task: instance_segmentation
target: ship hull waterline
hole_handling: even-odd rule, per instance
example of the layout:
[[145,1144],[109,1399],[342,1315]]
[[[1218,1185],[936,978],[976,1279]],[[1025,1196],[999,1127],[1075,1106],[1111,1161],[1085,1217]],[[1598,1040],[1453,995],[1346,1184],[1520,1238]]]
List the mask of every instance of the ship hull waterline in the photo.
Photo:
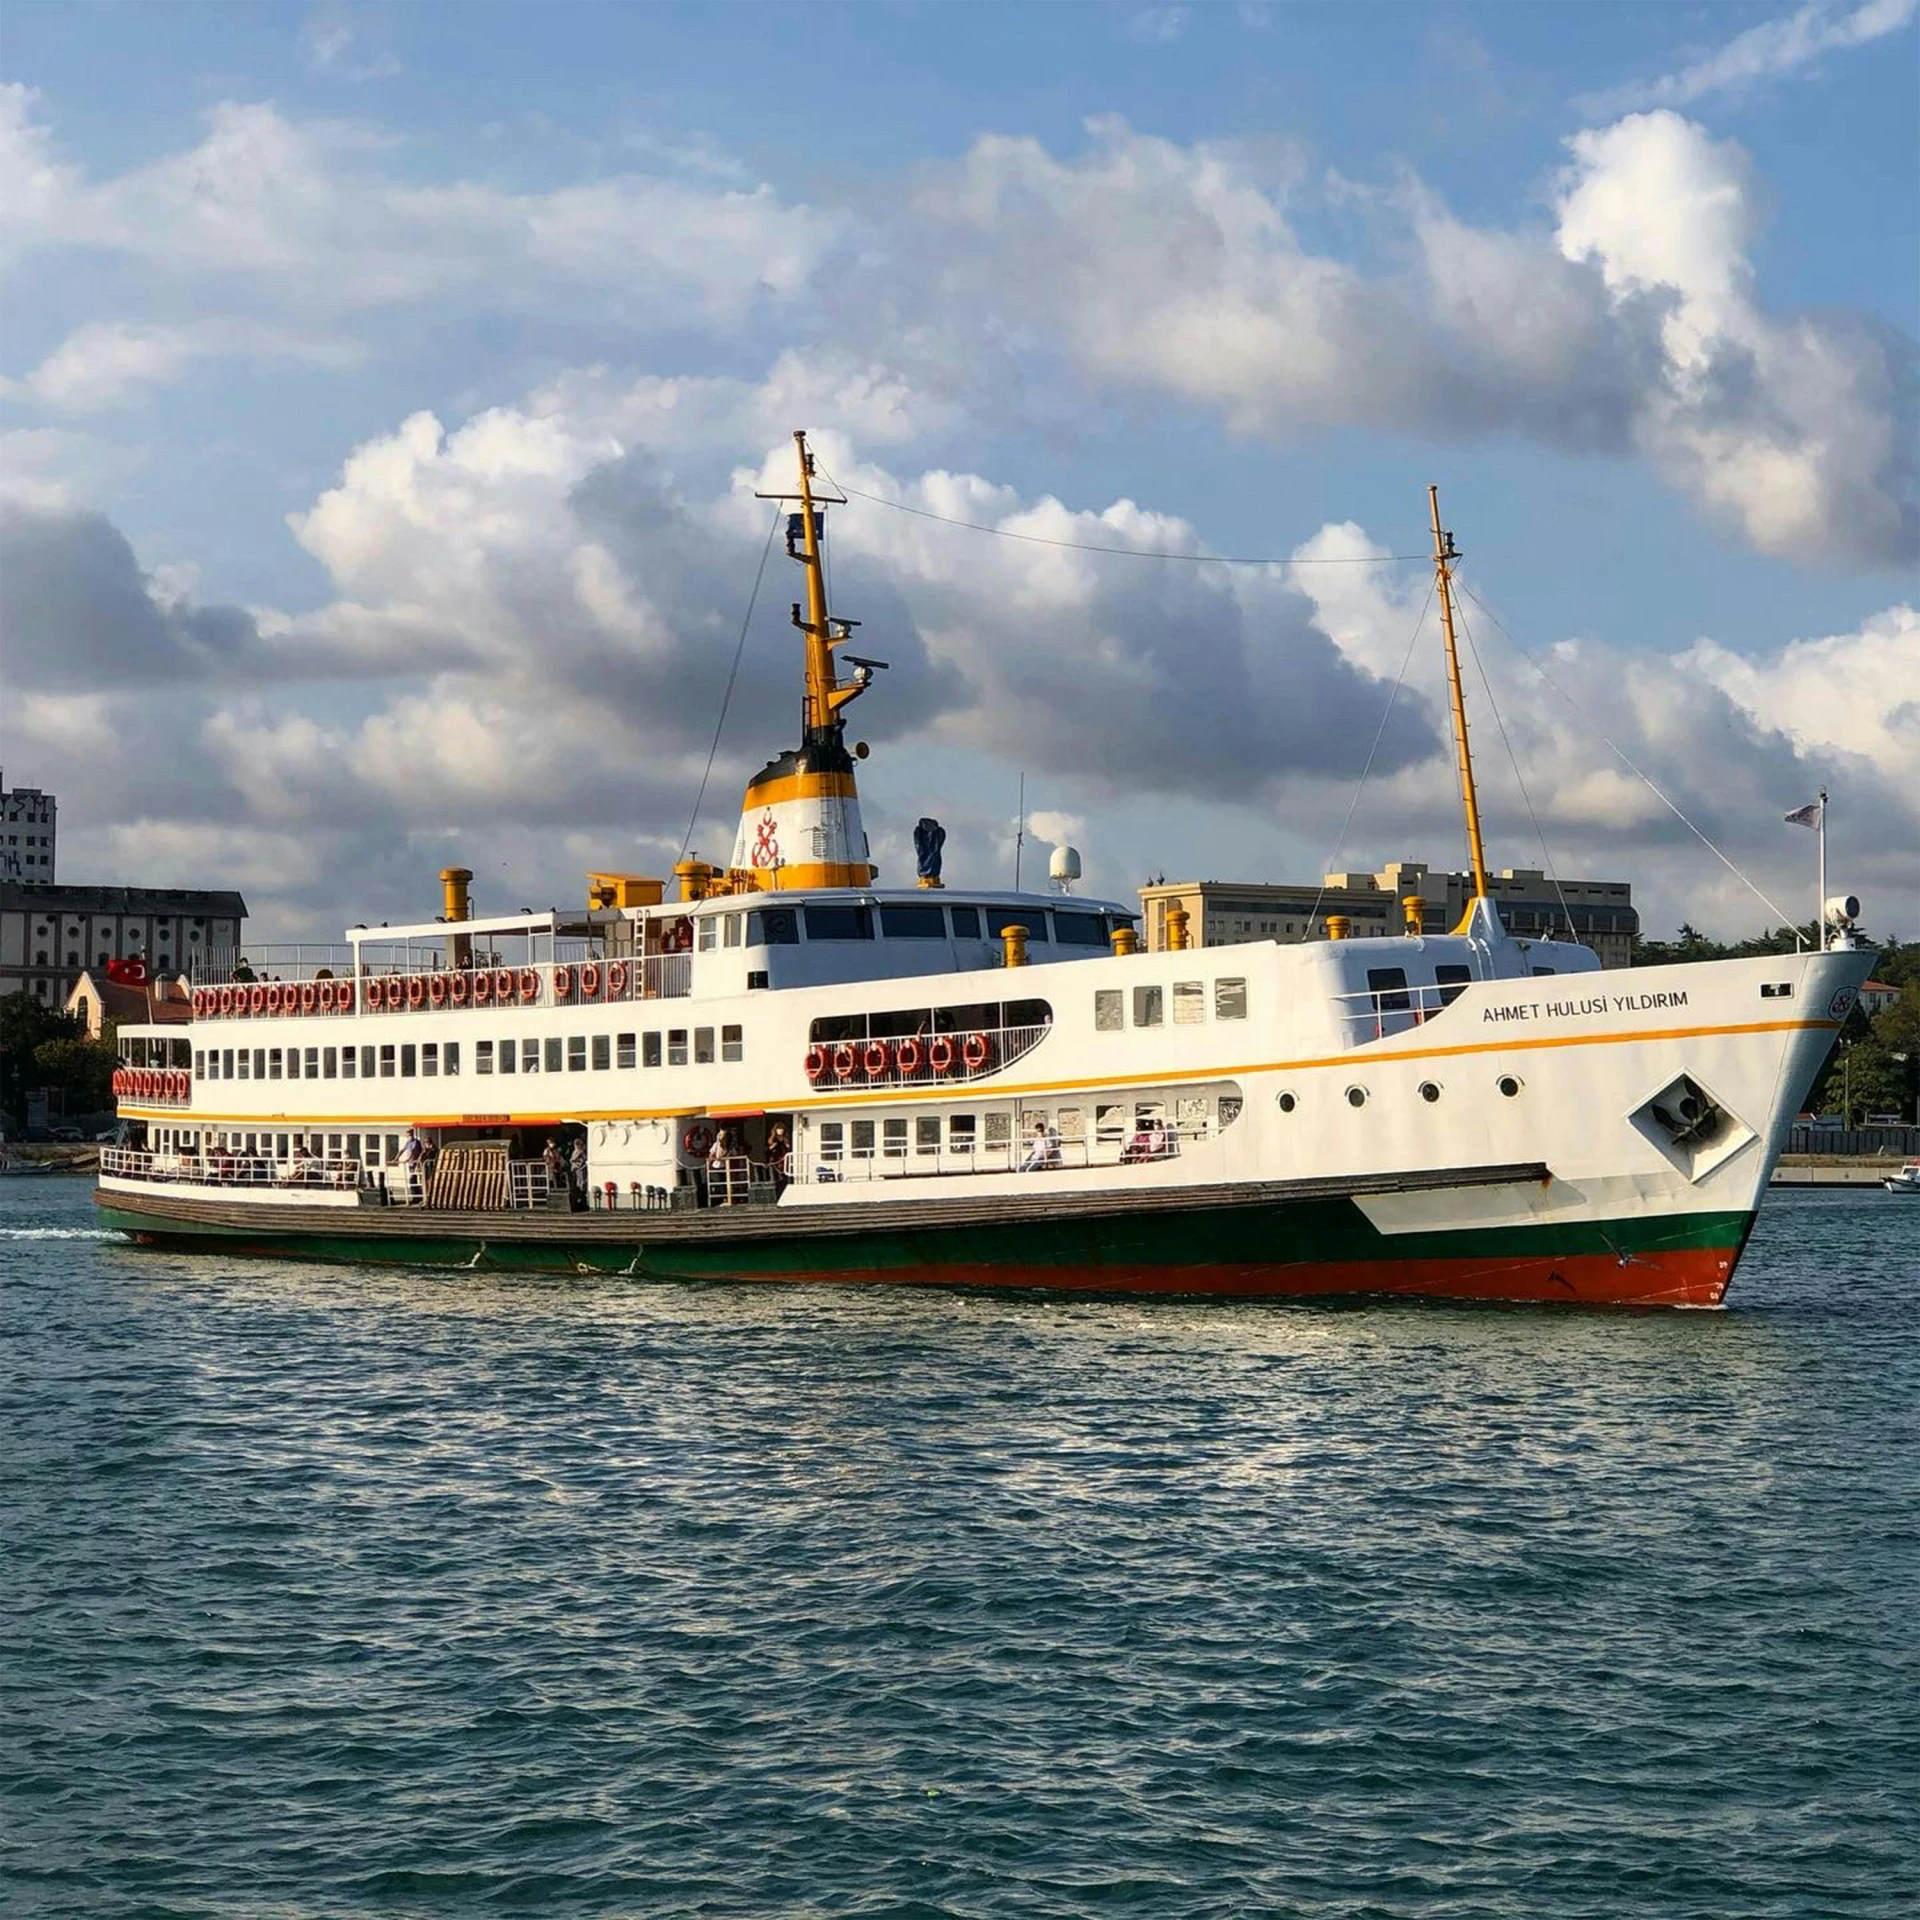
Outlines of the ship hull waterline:
[[1752,1227],[1751,1212],[1648,1215],[1545,1226],[1499,1226],[1383,1235],[1350,1198],[1323,1197],[1208,1209],[1203,1220],[1163,1211],[921,1227],[851,1225],[827,1235],[705,1234],[696,1239],[648,1232],[644,1216],[423,1217],[418,1211],[276,1209],[282,1218],[236,1218],[239,1209],[197,1209],[191,1218],[104,1192],[98,1196],[103,1223],[154,1249],[346,1263],[619,1276],[649,1280],[912,1285],[977,1289],[1280,1299],[1378,1296],[1557,1306],[1715,1307],[1723,1300]]

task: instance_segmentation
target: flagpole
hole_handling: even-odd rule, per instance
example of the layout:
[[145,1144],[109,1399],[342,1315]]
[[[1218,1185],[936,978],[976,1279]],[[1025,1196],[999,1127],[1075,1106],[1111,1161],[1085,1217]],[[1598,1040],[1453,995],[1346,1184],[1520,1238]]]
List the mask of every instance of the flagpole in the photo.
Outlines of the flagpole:
[[1818,873],[1817,877],[1818,897],[1816,919],[1820,950],[1824,953],[1828,947],[1828,941],[1825,908],[1827,893],[1826,864],[1827,835],[1826,822],[1828,790],[1819,789]]

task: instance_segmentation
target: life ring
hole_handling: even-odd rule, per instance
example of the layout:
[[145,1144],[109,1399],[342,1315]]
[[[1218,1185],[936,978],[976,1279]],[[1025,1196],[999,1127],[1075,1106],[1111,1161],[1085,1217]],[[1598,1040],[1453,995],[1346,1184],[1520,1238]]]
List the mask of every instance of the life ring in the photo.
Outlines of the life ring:
[[928,1062],[931,1069],[936,1075],[945,1075],[951,1071],[955,1061],[955,1044],[949,1035],[938,1035],[931,1040],[928,1049]]
[[264,1011],[270,1016],[278,1015],[282,1009],[282,995],[280,983],[276,981],[266,983]]
[[887,1074],[892,1058],[892,1050],[884,1040],[872,1039],[866,1045],[862,1054],[862,1066],[868,1080],[878,1080]]
[[628,979],[628,971],[626,963],[620,959],[610,962],[608,970],[608,993],[611,998],[623,998],[626,994]]
[[220,1016],[229,1016],[233,1013],[234,990],[231,984],[225,984],[218,989],[217,1002],[217,1010]]
[[267,987],[261,983],[253,983],[248,990],[248,1008],[251,1015],[258,1016],[264,1014],[267,1007]]
[[297,1005],[296,990],[283,983],[275,982],[269,987],[269,1012],[284,1015],[294,1013]]
[[420,974],[411,974],[406,977],[405,986],[405,1004],[409,1010],[418,1010],[425,1002],[427,990],[426,982]]
[[684,1153],[694,1160],[704,1159],[713,1144],[714,1130],[706,1122],[694,1122],[685,1129],[681,1137],[681,1145]]
[[579,974],[579,982],[582,999],[596,998],[600,989],[600,972],[596,963],[590,960],[582,963]]
[[836,1078],[844,1082],[852,1079],[858,1067],[858,1055],[850,1042],[841,1042],[833,1051],[833,1068]]
[[382,981],[376,977],[371,977],[364,980],[363,989],[366,1009],[371,1012],[381,1010],[384,998],[384,987]]
[[512,999],[515,988],[515,975],[511,969],[502,968],[496,970],[493,976],[494,997],[503,1006]]
[[436,1009],[444,1007],[447,997],[447,982],[444,974],[436,972],[427,978],[425,991],[430,1004]]
[[185,1101],[188,1091],[188,1075],[183,1071],[176,1070],[170,1077],[171,1083],[169,1091],[173,1099]]
[[196,988],[191,991],[190,1000],[191,1009],[196,1018],[204,1013],[204,995],[202,989]]
[[331,980],[321,979],[314,983],[315,1010],[322,1014],[331,1013],[333,1004],[333,984]]
[[991,1047],[987,1034],[977,1031],[968,1035],[963,1045],[962,1056],[965,1065],[969,1072],[977,1073],[987,1065],[991,1054]]
[[457,971],[448,978],[447,987],[449,1002],[456,1007],[463,1007],[468,1003],[470,981],[469,976],[465,971]]
[[319,991],[317,983],[310,981],[301,984],[299,991],[299,1005],[302,1014],[312,1014],[317,1008]]
[[909,1036],[900,1041],[896,1050],[895,1062],[902,1077],[918,1073],[925,1063],[925,1048],[919,1037]]
[[488,970],[482,969],[475,972],[472,979],[472,1002],[477,1007],[487,1006],[491,1001],[493,989],[493,974]]
[[518,974],[518,992],[520,1001],[524,1004],[531,1005],[539,998],[539,976],[533,967],[523,967]]
[[829,1058],[826,1048],[816,1043],[809,1046],[805,1058],[805,1071],[810,1082],[816,1083],[827,1073],[829,1066]]
[[110,1091],[116,1096],[120,1095],[123,1090],[123,1071],[116,1067],[112,1072],[110,1079]]
[[571,998],[574,984],[573,970],[569,965],[557,964],[552,968],[552,989],[555,1002],[563,1002]]

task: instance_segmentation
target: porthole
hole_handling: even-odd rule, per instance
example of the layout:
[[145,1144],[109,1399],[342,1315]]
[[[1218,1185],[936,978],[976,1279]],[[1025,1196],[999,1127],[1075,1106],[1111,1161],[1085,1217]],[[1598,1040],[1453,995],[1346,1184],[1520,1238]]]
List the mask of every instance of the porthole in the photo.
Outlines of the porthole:
[[1517,1077],[1510,1075],[1502,1075],[1496,1083],[1499,1091],[1504,1097],[1513,1098],[1521,1091],[1522,1083]]
[[1347,1088],[1346,1097],[1349,1104],[1356,1108],[1364,1106],[1368,1098],[1367,1091],[1362,1087],[1355,1086]]
[[1298,1103],[1295,1095],[1289,1091],[1282,1091],[1276,1095],[1276,1104],[1281,1112],[1290,1114],[1295,1111]]
[[1441,1094],[1441,1089],[1438,1083],[1429,1080],[1421,1082],[1418,1089],[1421,1099],[1430,1104],[1438,1101]]

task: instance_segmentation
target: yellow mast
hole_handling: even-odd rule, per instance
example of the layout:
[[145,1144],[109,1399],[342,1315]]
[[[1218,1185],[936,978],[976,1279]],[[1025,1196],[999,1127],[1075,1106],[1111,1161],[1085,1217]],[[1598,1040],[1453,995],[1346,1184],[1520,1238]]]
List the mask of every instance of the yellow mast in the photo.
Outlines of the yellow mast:
[[806,638],[806,677],[804,701],[804,723],[809,732],[828,727],[842,707],[864,690],[864,680],[836,687],[833,649],[850,637],[849,623],[835,622],[829,614],[812,483],[814,462],[803,430],[794,430],[798,463],[802,542],[800,554],[806,577],[806,616],[803,621],[795,608],[795,621]]
[[[1437,486],[1430,485],[1429,492],[1437,589],[1441,608],[1453,728],[1456,744],[1460,792],[1465,815],[1476,902],[1487,897],[1488,891],[1482,832],[1472,767],[1462,680],[1456,638],[1450,562],[1459,557],[1452,535],[1441,527]],[[1467,920],[1473,917],[1470,905]]]

